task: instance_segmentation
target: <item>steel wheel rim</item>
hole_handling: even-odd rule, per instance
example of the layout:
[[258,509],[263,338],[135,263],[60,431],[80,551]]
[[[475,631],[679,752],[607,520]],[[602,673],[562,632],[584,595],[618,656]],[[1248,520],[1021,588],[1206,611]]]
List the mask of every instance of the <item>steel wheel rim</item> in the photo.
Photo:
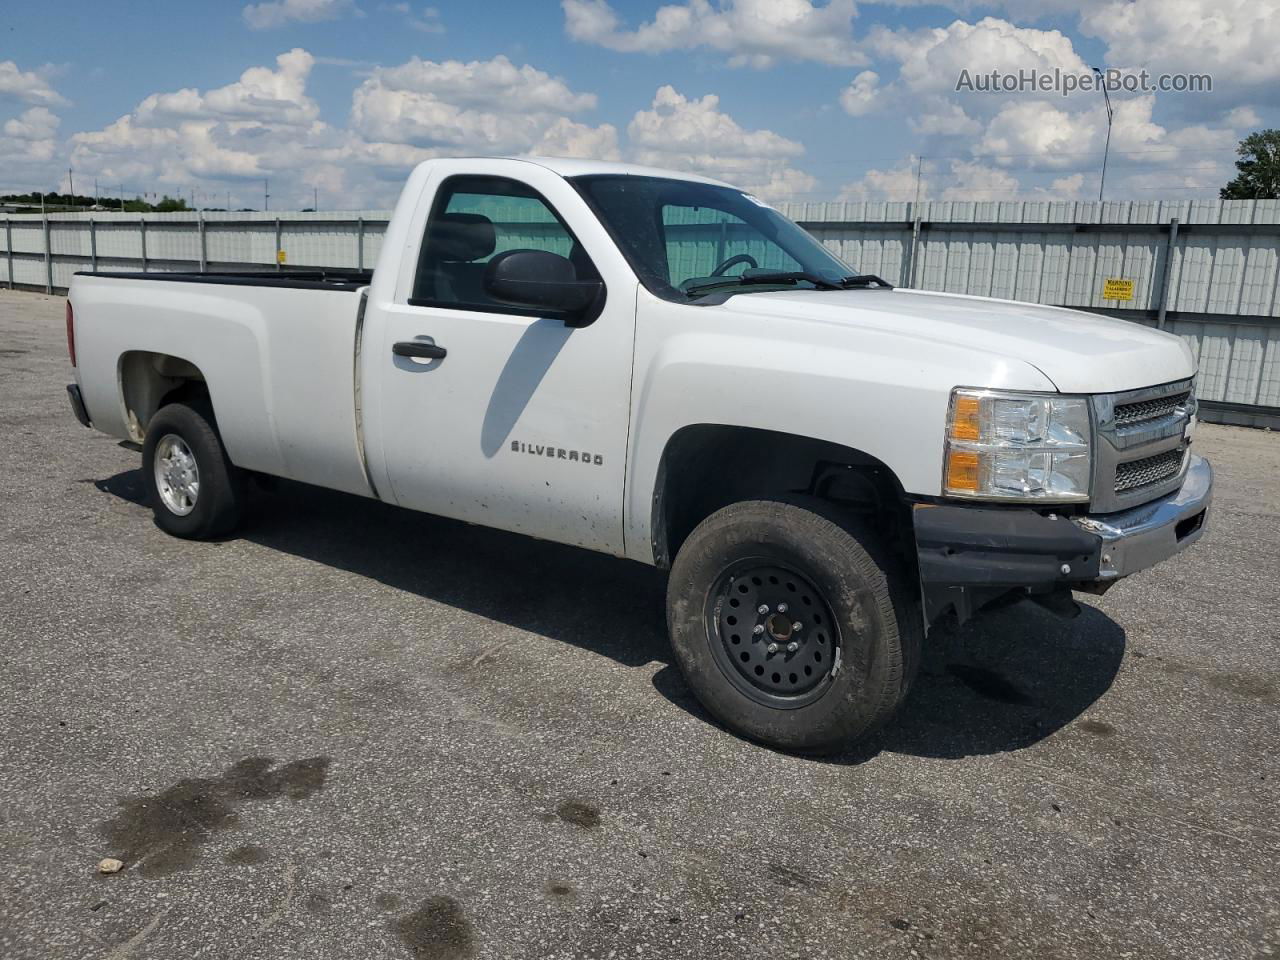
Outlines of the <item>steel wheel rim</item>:
[[811,577],[772,558],[751,558],[736,562],[723,571],[710,590],[704,620],[712,653],[722,671],[737,689],[759,704],[782,709],[792,709],[812,703],[825,694],[841,657],[841,634],[830,603]]
[[199,471],[195,457],[184,440],[176,434],[167,434],[157,443],[154,460],[154,475],[158,493],[166,509],[178,516],[186,516],[195,509],[199,492]]

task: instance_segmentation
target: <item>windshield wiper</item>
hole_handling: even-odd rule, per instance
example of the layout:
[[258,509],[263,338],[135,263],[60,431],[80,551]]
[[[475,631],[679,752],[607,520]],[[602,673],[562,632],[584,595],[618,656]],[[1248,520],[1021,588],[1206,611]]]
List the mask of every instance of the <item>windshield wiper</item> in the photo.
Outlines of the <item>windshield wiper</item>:
[[801,271],[795,272],[765,272],[745,274],[735,277],[727,277],[690,286],[685,290],[686,296],[693,297],[726,286],[769,285],[793,285],[800,282],[810,282],[818,289],[834,290],[841,289],[843,281],[839,283],[832,282],[817,274]]
[[874,285],[882,288],[893,289],[893,286],[878,276],[870,274],[860,274],[847,277],[841,279],[840,286],[844,288],[863,287]]
[[800,282],[812,283],[815,289],[832,290],[874,286],[892,289],[892,285],[875,275],[862,274],[845,277],[835,282],[816,274],[805,271],[792,272],[756,272],[694,284],[685,290],[686,296],[693,297],[728,286],[769,285],[793,285]]

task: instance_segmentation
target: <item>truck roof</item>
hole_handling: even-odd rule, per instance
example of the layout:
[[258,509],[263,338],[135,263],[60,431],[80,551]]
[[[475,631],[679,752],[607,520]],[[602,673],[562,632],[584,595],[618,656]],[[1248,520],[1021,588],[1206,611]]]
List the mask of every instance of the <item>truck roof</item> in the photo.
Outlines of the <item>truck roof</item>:
[[658,168],[623,162],[586,159],[532,156],[513,157],[487,157],[474,159],[497,159],[512,160],[537,164],[563,177],[608,174],[667,178],[725,186],[733,186],[722,181],[689,172]]

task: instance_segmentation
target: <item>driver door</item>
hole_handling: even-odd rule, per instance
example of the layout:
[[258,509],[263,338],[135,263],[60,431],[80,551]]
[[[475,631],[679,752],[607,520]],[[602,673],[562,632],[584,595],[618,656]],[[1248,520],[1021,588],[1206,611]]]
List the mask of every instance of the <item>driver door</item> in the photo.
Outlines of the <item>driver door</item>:
[[[576,329],[537,310],[500,304],[485,292],[485,267],[494,255],[513,249],[542,249],[570,258],[580,279],[600,276],[596,262],[621,261],[615,250],[601,247],[602,230],[565,180],[527,163],[528,178],[476,173],[477,161],[468,161],[464,171],[449,176],[450,164],[442,161],[430,194],[429,213],[404,258],[403,276],[390,302],[368,304],[381,328],[380,343],[366,344],[364,366],[377,390],[381,464],[370,464],[387,485],[382,497],[405,507],[613,553],[622,554],[622,508],[635,312],[635,284],[606,269],[604,310],[591,325]],[[435,356],[403,356],[405,344],[429,344]]]

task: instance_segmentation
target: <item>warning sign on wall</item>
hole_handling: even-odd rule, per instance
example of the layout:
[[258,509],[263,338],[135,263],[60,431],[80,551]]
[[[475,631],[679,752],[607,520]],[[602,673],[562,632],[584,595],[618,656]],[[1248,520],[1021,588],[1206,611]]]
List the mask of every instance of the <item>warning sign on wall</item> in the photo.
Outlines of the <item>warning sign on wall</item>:
[[1134,286],[1134,280],[1126,278],[1106,278],[1104,281],[1103,298],[1108,300],[1129,301],[1133,300]]

